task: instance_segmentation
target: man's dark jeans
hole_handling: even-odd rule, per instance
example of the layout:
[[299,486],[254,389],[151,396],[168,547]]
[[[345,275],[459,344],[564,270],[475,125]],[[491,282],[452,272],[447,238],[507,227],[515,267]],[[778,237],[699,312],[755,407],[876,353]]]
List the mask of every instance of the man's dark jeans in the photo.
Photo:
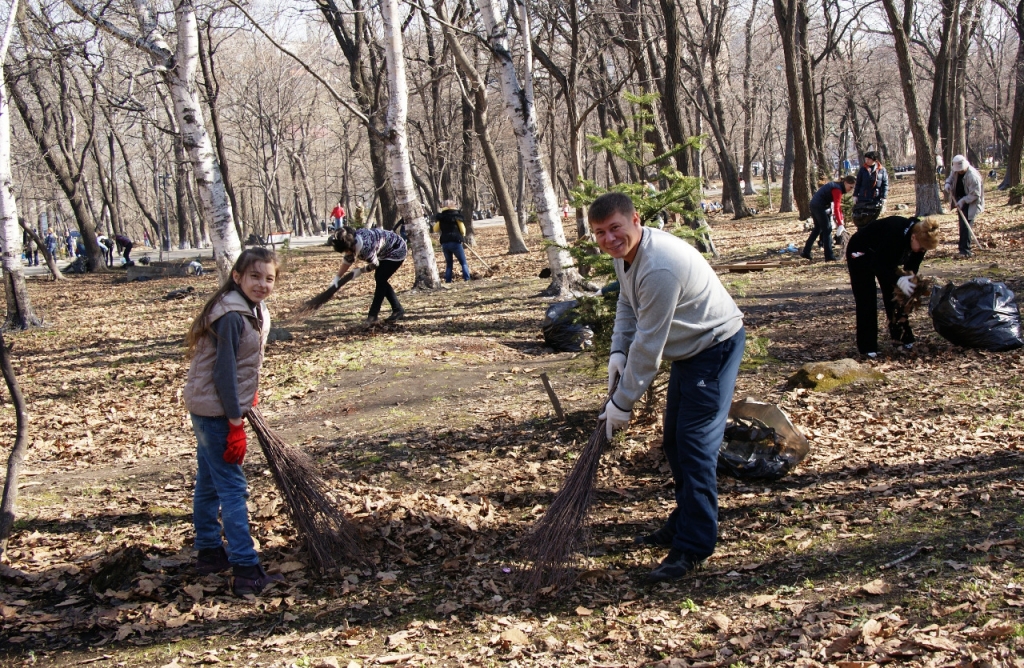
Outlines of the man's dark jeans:
[[717,480],[716,476],[717,462],[745,343],[745,330],[741,329],[738,333],[691,358],[673,362],[671,366],[665,417],[663,447],[674,478],[676,506],[666,526],[674,533],[673,548],[703,560],[712,554],[717,543],[718,525]]

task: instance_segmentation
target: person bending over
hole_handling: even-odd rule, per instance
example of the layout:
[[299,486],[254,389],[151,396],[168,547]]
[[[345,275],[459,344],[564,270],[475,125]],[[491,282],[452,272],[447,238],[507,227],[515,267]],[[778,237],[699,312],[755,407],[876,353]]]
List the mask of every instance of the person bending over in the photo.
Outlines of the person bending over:
[[842,196],[851,191],[856,183],[856,177],[849,175],[840,180],[827,183],[816,191],[810,202],[810,209],[814,226],[805,244],[801,257],[811,260],[811,249],[816,238],[821,237],[823,242],[825,261],[835,261],[832,243],[832,230],[829,210],[830,206],[838,230],[841,235],[844,222],[841,204]]
[[916,286],[915,277],[903,273],[910,272],[916,275],[927,250],[932,250],[938,246],[941,236],[938,222],[933,218],[920,219],[893,216],[879,219],[856,232],[847,245],[846,256],[856,311],[856,340],[858,352],[874,359],[878,351],[878,329],[876,280],[881,293],[891,338],[910,350],[915,340],[908,320],[899,317],[898,307],[894,299],[894,290],[899,289],[909,297]]
[[405,241],[397,234],[389,230],[373,228],[362,228],[357,230],[349,226],[344,226],[331,237],[330,241],[335,251],[343,254],[343,259],[335,279],[337,283],[354,263],[361,260],[367,263],[364,268],[354,268],[353,273],[355,278],[364,273],[374,270],[375,290],[367,318],[368,323],[375,323],[384,300],[388,301],[392,311],[387,320],[392,321],[403,318],[405,313],[389,280],[392,275],[400,268],[407,255],[407,247]]

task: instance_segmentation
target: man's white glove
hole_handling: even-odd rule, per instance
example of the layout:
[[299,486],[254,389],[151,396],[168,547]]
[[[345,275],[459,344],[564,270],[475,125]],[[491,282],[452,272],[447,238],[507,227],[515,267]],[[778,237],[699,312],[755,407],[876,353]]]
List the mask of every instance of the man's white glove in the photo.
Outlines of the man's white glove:
[[608,365],[608,393],[610,396],[615,387],[616,381],[620,378],[624,371],[627,359],[625,354],[617,351],[610,354]]
[[336,275],[332,281],[330,287],[337,289],[340,287],[341,283],[341,276]]
[[351,271],[353,278],[353,280],[357,278],[362,274],[365,273],[365,269],[358,267],[355,268],[351,270]]
[[887,200],[886,199],[882,199],[880,200],[879,201],[879,214],[885,213]]
[[903,276],[897,280],[897,285],[902,292],[908,297],[912,295],[916,287],[916,283],[913,276]]
[[967,198],[962,198],[956,202],[956,207],[959,209],[964,210],[965,205],[963,201]]
[[836,228],[835,232],[836,236],[841,237],[845,231],[845,227],[842,223]]
[[629,423],[631,416],[631,411],[624,411],[620,409],[610,400],[606,404],[604,412],[599,415],[599,420],[604,419],[606,422],[606,434],[609,440],[611,440],[615,432],[624,427]]
[[856,205],[858,201],[858,197],[856,196],[852,196],[852,204],[855,205]]

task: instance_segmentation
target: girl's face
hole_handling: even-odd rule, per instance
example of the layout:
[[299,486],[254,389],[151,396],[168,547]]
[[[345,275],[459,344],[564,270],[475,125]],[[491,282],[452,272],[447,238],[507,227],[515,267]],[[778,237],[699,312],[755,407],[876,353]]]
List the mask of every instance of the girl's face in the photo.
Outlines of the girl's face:
[[249,300],[255,303],[260,303],[273,293],[276,279],[276,267],[273,263],[263,262],[253,262],[243,275],[236,271],[232,271],[233,280],[239,285],[242,291]]

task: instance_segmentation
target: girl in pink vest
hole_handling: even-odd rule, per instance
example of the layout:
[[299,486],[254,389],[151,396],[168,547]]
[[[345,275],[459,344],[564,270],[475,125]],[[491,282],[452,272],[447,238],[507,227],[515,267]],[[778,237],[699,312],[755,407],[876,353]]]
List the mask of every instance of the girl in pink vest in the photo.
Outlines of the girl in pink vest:
[[[270,583],[284,581],[280,575],[267,573],[261,565],[250,534],[246,504],[249,494],[242,466],[247,442],[242,416],[258,402],[259,373],[270,328],[270,314],[263,301],[273,293],[279,269],[278,259],[272,250],[258,247],[244,250],[234,264],[229,280],[212,296],[190,328],[186,340],[191,361],[184,392],[184,401],[191,418],[197,442],[197,474],[194,495],[195,546],[198,551],[197,571],[204,575],[233,569],[232,589],[236,595],[258,594]],[[222,529],[227,542],[226,550],[221,538]]]

